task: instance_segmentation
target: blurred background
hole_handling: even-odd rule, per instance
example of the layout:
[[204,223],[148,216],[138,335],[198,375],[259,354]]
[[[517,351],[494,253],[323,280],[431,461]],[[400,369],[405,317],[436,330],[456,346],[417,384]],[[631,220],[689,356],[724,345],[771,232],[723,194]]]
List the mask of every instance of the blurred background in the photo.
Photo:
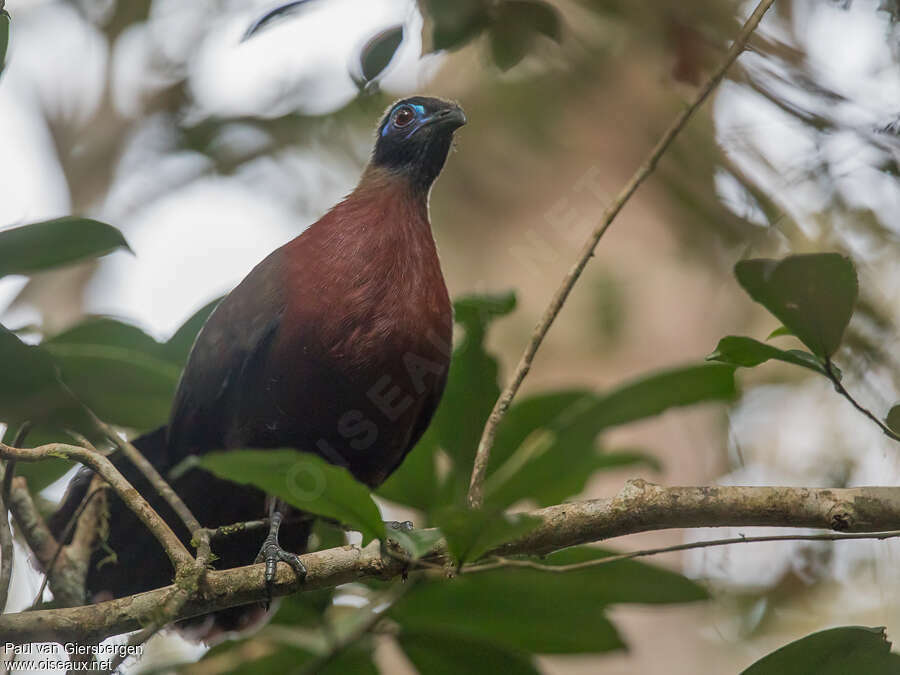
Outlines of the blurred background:
[[[470,118],[430,199],[434,229],[451,295],[516,290],[519,309],[494,327],[489,342],[509,374],[547,301],[599,215],[723,54],[754,4],[727,0],[562,0],[501,4],[480,0],[317,0],[277,16],[244,41],[246,30],[278,4],[249,0],[10,0],[14,29],[0,89],[0,227],[76,213],[122,228],[134,251],[31,278],[9,277],[0,282],[2,324],[53,335],[92,313],[125,318],[164,340],[192,313],[236,284],[266,253],[295,236],[353,188],[368,157],[377,120],[392,100],[413,92],[458,99]],[[900,57],[895,0],[779,0],[713,99],[689,125],[608,233],[550,334],[525,385],[528,391],[583,385],[600,390],[650,370],[702,359],[724,334],[765,336],[778,324],[740,290],[731,272],[739,258],[834,250],[851,255],[860,273],[861,299],[838,360],[849,388],[879,415],[900,398],[897,322],[900,315]],[[885,625],[900,635],[899,543],[854,541],[756,544],[667,555],[656,561],[712,585],[713,600],[687,606],[614,608],[612,615],[631,649],[597,657],[541,658],[546,673],[734,673],[785,642],[832,624]],[[661,471],[631,468],[595,476],[581,497],[610,496],[634,475],[665,484],[890,485],[900,481],[899,449],[836,395],[825,379],[782,364],[739,373],[743,395],[732,405],[679,411],[613,432],[615,444],[645,449],[660,459]],[[743,530],[651,533],[613,542],[620,550],[756,532]],[[153,640],[145,667],[194,650],[170,635]],[[40,583],[35,574],[18,567],[11,608],[27,605]],[[388,643],[376,653],[383,672],[415,672]]]

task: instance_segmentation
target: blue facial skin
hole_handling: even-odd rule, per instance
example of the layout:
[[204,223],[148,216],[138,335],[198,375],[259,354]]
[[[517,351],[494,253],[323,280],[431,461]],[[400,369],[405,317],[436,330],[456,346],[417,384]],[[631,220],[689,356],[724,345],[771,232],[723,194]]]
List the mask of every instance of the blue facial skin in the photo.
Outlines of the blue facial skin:
[[[466,123],[466,118],[461,108],[453,102],[427,97],[415,96],[399,102],[389,110],[380,124],[372,160],[374,165],[385,168],[394,173],[404,175],[417,187],[427,189],[440,172],[451,146],[454,131]],[[398,114],[402,114],[403,124],[397,124]]]
[[418,104],[408,104],[404,103],[398,105],[393,108],[390,114],[390,122],[384,126],[381,132],[381,136],[383,137],[390,132],[396,129],[393,120],[397,110],[403,107],[412,108],[415,112],[416,119],[415,123],[410,124],[408,132],[403,138],[406,139],[415,131],[420,128],[423,122],[427,121],[425,106]]

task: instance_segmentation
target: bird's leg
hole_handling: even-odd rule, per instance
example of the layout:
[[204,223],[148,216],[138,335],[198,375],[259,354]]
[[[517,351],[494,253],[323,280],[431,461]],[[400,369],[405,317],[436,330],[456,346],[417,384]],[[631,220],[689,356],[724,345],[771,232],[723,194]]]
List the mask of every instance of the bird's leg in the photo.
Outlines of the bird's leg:
[[300,558],[296,553],[286,551],[280,546],[278,536],[283,517],[278,500],[273,499],[270,505],[270,525],[269,532],[263,543],[255,562],[266,562],[265,579],[270,598],[271,598],[271,589],[275,579],[277,565],[279,561],[289,564],[301,581],[306,577],[307,571]]

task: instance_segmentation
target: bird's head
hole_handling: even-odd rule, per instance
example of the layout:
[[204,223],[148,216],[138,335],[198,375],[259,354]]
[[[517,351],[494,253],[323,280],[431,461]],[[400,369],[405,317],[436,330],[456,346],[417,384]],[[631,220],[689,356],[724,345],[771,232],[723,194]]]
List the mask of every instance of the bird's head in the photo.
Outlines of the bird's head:
[[374,165],[406,176],[416,185],[425,189],[429,188],[442,169],[451,146],[454,132],[466,123],[466,117],[462,109],[455,103],[435,98],[416,96],[401,100],[390,107],[379,125],[372,161]]

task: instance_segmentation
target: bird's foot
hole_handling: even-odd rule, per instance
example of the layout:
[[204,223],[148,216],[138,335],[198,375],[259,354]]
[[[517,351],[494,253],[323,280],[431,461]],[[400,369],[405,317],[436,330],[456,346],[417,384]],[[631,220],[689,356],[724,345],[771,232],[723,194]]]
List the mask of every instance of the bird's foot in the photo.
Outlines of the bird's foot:
[[408,521],[385,521],[384,524],[388,530],[393,530],[404,531],[408,532],[413,530],[414,526],[411,521],[407,520]]
[[[385,521],[384,523],[387,530],[387,535],[381,543],[380,552],[382,560],[385,564],[389,564],[396,563],[398,559],[402,560],[408,557],[409,553],[397,542],[390,539],[390,530],[396,531],[409,532],[414,529],[413,522],[408,521]],[[408,572],[408,568],[405,564],[400,576],[405,582]]]
[[267,585],[271,585],[275,581],[277,562],[285,562],[292,568],[301,581],[307,576],[307,570],[298,554],[284,550],[279,544],[277,538],[267,537],[256,559],[255,563],[266,562],[265,577]]
[[298,554],[284,550],[279,543],[278,534],[281,522],[281,515],[278,511],[272,514],[269,534],[264,541],[255,561],[256,563],[265,562],[265,570],[264,575],[268,597],[268,604],[271,604],[272,590],[276,575],[278,562],[285,562],[293,569],[296,575],[301,582],[306,578],[307,570]]

